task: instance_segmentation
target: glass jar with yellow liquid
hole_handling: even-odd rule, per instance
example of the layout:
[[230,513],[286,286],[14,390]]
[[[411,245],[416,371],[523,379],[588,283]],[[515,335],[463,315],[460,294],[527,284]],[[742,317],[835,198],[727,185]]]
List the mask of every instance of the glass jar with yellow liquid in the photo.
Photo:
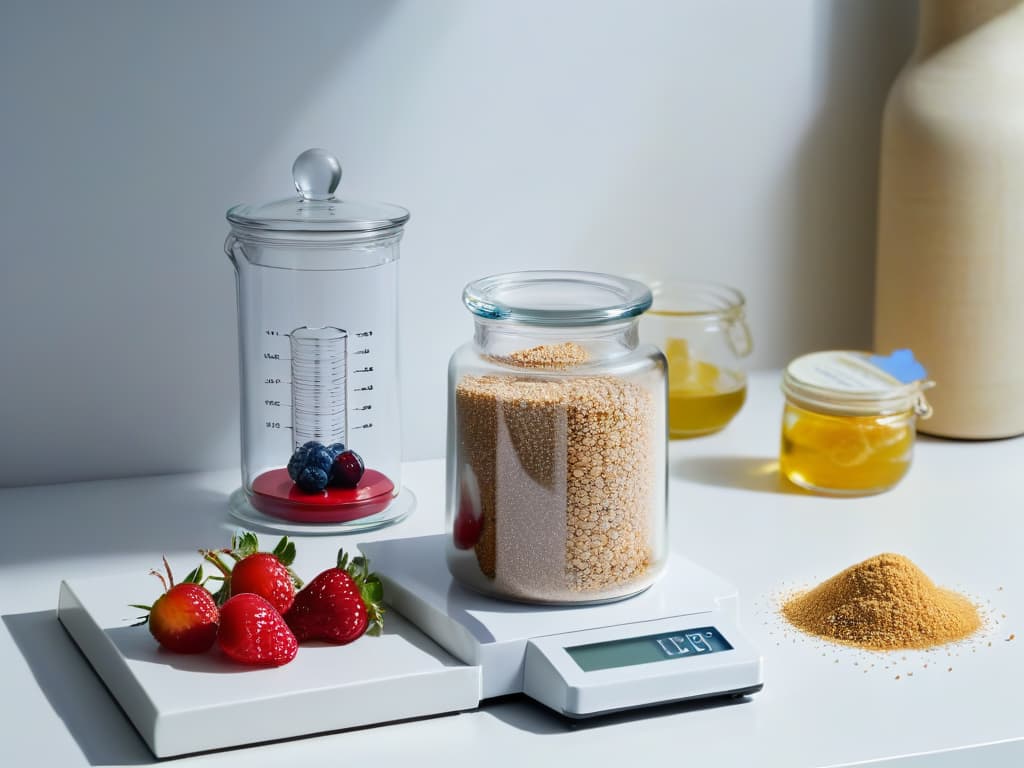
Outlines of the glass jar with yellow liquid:
[[745,318],[745,298],[738,290],[715,283],[690,281],[682,282],[648,281],[654,298],[652,308],[641,319],[641,334],[645,341],[661,347],[668,361],[669,438],[687,438],[714,433],[725,427],[740,410],[746,399],[747,380],[742,361],[752,350],[751,336]]
[[[896,485],[910,469],[918,419],[930,417],[931,409],[922,392],[934,384],[925,379],[926,373],[907,351],[885,358],[854,351],[825,351],[802,356],[790,363],[784,374],[782,389],[786,399],[783,416],[779,469],[791,482],[808,490],[831,495],[866,495],[883,492]],[[909,367],[891,363],[896,358],[912,363]]]

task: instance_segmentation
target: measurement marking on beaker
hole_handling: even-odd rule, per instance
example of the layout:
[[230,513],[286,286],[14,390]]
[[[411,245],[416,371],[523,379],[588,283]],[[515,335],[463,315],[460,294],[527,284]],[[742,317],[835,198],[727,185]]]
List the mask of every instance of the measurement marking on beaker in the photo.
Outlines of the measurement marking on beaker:
[[354,335],[357,337],[370,337],[374,334],[373,333],[372,331],[366,331],[362,332],[359,332]]
[[366,385],[366,386],[355,388],[351,391],[355,392],[373,391],[373,385]]
[[373,406],[369,405],[365,405],[351,409],[354,411],[364,411],[371,410]]
[[370,354],[370,350],[369,348],[365,348],[360,350],[356,350],[351,353],[354,355],[361,355]]
[[361,369],[357,369],[353,370],[353,373],[366,373],[373,372],[374,370],[373,366],[368,366]]
[[372,428],[374,424],[370,423],[359,425],[357,425],[350,428],[352,429],[361,429]]
[[293,428],[292,442],[300,444],[313,439],[323,443],[345,442],[347,414],[346,355],[348,333],[342,329],[330,326],[314,327],[305,326],[291,330],[289,345],[291,353],[291,405]]

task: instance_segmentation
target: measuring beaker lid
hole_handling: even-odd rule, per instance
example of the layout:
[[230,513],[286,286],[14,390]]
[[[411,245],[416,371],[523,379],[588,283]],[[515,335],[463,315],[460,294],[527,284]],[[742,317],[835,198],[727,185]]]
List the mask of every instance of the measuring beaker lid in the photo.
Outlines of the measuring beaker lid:
[[322,149],[310,149],[298,155],[291,170],[298,195],[261,205],[240,204],[227,211],[227,218],[233,225],[266,231],[290,231],[358,233],[380,232],[401,229],[409,218],[409,211],[399,206],[381,202],[359,201],[337,198],[335,193],[342,175],[341,164],[337,157]]

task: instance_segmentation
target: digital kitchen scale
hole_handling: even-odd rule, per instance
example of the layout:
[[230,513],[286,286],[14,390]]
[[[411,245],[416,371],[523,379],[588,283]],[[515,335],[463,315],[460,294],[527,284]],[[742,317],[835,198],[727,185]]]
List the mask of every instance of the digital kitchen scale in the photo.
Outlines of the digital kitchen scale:
[[388,603],[461,662],[481,668],[481,700],[521,692],[565,716],[579,718],[689,699],[752,694],[763,688],[762,658],[737,627],[738,597],[735,589],[712,573],[683,558],[672,555],[661,580],[641,595],[616,602],[582,606],[552,607],[512,603],[483,596],[454,583],[445,564],[445,535],[368,542],[360,547],[383,582]]
[[389,609],[381,637],[364,637],[349,645],[303,644],[293,662],[269,669],[239,667],[216,650],[196,655],[173,654],[159,647],[144,626],[132,626],[139,612],[129,606],[145,589],[138,575],[69,580],[61,584],[57,616],[157,758],[473,709],[484,699],[521,692],[565,716],[584,717],[687,699],[750,694],[762,688],[762,658],[737,628],[737,590],[712,573],[680,557],[670,557],[664,576],[644,593],[618,602],[575,607],[543,607],[498,601],[466,590],[450,578],[444,555],[444,535],[378,541],[359,545],[384,583]]

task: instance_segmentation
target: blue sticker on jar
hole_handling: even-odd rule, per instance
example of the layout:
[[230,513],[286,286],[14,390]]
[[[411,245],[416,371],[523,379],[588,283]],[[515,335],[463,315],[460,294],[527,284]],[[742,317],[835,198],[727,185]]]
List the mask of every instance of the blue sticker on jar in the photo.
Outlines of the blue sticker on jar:
[[900,349],[887,356],[872,355],[868,361],[877,368],[889,374],[904,384],[922,380],[927,377],[927,371],[914,357],[913,352],[909,349]]

